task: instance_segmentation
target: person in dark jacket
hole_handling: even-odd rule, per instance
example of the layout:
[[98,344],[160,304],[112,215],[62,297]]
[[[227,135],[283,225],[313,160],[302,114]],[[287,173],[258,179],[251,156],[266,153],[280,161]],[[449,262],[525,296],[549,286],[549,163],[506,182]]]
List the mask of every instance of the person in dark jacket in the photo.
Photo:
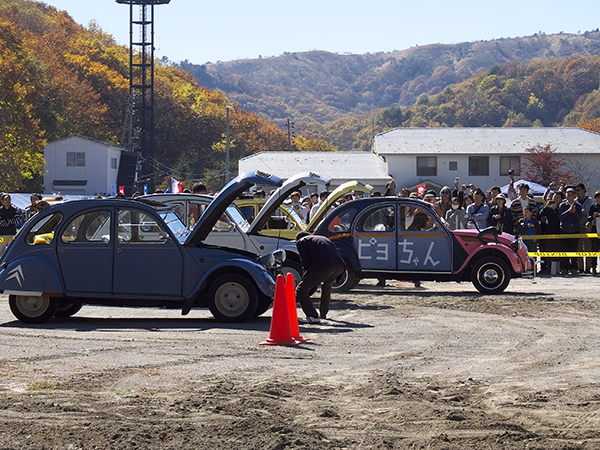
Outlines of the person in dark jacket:
[[[580,229],[580,221],[582,214],[582,207],[577,201],[576,190],[572,187],[566,188],[566,199],[559,205],[559,215],[561,222],[561,234],[578,234]],[[571,274],[578,274],[577,257],[567,257],[561,259],[561,270],[564,275],[570,271]],[[576,252],[578,243],[577,239],[564,239],[562,245],[564,252]]]
[[[331,286],[338,276],[344,272],[345,268],[344,262],[333,242],[324,236],[312,235],[304,231],[297,234],[297,246],[305,273],[302,279],[296,288],[296,297],[307,317],[305,323],[320,323],[320,319],[326,319],[329,308],[331,293]],[[320,317],[309,298],[309,291],[321,285]]]
[[[600,233],[600,227],[598,226],[600,223],[600,190],[595,192],[594,197],[596,203],[589,208],[588,221],[592,223],[592,233]],[[598,252],[599,245],[598,245],[600,241],[599,238],[591,238],[591,252]],[[590,265],[592,274],[597,274],[597,257],[590,257],[591,261]]]
[[[541,234],[547,234],[549,235],[561,233],[559,210],[559,206],[564,199],[563,193],[558,191],[553,194],[544,207],[540,209],[538,217],[539,217],[541,228]],[[540,252],[562,252],[562,241],[559,239],[543,239],[539,241]],[[544,257],[543,271],[550,274],[551,262],[560,262],[561,258],[553,257]]]

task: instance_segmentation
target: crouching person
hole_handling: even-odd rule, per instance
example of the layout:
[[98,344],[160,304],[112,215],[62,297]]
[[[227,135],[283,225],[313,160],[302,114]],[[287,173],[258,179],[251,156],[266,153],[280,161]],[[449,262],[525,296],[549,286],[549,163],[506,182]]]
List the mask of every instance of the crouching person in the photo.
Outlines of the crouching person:
[[[320,323],[320,319],[326,319],[329,308],[331,293],[331,286],[338,276],[344,272],[345,265],[334,243],[324,236],[312,235],[307,232],[303,231],[298,233],[296,237],[298,250],[304,270],[304,276],[296,288],[296,298],[306,316],[306,320],[300,320],[304,323]],[[321,284],[320,316],[316,311],[309,296],[309,292]]]

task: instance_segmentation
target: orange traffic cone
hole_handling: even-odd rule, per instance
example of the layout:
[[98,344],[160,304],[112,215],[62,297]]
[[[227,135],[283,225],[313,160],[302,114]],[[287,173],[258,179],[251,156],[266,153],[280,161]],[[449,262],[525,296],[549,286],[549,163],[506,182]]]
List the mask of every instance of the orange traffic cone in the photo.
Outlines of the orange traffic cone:
[[286,276],[285,285],[288,309],[290,324],[290,328],[292,337],[296,340],[301,342],[305,342],[311,338],[305,338],[300,335],[296,303],[295,287],[294,282],[294,278],[292,273],[288,273]]
[[298,345],[300,342],[292,338],[285,287],[283,275],[279,274],[276,279],[275,294],[271,324],[270,329],[270,337],[265,341],[260,343],[259,345]]

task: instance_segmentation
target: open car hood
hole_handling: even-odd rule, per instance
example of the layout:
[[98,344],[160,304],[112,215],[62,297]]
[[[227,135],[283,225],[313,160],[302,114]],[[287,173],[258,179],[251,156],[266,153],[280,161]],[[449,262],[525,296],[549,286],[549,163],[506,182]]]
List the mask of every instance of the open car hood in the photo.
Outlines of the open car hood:
[[261,209],[253,221],[247,234],[256,234],[263,229],[272,215],[287,198],[293,192],[309,184],[329,184],[330,178],[326,177],[310,172],[302,172],[291,177],[273,193]]
[[331,193],[323,204],[319,208],[311,219],[306,227],[307,231],[312,231],[316,226],[324,217],[330,209],[333,204],[346,194],[353,191],[359,191],[365,193],[370,193],[374,188],[370,185],[356,180],[352,180],[342,184]]
[[217,221],[225,211],[230,204],[244,191],[256,184],[267,186],[281,186],[283,179],[260,171],[251,171],[238,176],[221,189],[219,193],[215,196],[213,201],[209,204],[186,240],[185,244],[201,243],[208,235]]

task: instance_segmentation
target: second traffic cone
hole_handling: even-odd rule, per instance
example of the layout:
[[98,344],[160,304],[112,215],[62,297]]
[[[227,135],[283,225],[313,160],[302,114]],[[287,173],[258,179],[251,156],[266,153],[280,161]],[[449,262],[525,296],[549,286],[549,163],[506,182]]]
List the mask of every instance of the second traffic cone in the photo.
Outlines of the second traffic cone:
[[292,273],[288,273],[286,276],[285,285],[289,317],[291,334],[294,339],[301,342],[305,342],[311,338],[305,338],[300,335],[297,311],[294,278]]
[[287,301],[283,275],[279,274],[276,279],[275,294],[273,306],[273,310],[270,329],[270,337],[265,341],[260,343],[259,345],[298,345],[300,342],[292,338],[289,317]]

